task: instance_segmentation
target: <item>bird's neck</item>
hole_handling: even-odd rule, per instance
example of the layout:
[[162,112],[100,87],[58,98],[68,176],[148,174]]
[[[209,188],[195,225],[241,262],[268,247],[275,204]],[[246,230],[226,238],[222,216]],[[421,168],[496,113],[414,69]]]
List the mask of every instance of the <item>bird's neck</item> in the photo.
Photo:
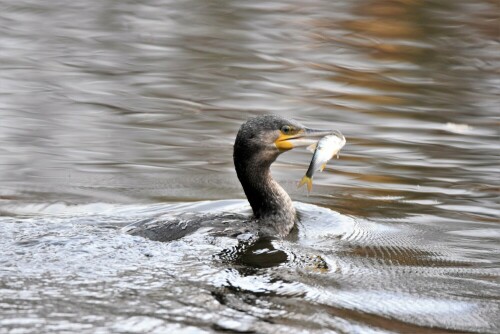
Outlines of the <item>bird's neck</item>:
[[250,160],[247,160],[243,163],[236,163],[236,171],[245,193],[251,206],[255,217],[259,222],[262,229],[269,230],[264,233],[270,233],[285,236],[289,233],[295,224],[296,215],[291,199],[284,189],[273,179],[271,175],[270,166],[254,163]]

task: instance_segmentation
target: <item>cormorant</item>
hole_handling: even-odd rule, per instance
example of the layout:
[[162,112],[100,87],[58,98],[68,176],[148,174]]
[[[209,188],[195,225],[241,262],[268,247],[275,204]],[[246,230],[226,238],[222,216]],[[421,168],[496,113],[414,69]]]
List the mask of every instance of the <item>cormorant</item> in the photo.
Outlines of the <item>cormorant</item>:
[[307,146],[315,143],[322,137],[326,135],[336,135],[343,138],[342,134],[336,130],[315,130],[307,128],[295,121],[286,119],[276,115],[265,115],[251,118],[241,126],[235,140],[233,158],[237,175],[254,214],[251,220],[240,215],[234,216],[230,219],[221,216],[181,218],[165,221],[153,218],[137,222],[126,227],[125,230],[132,235],[139,235],[156,241],[168,241],[180,238],[202,227],[210,226],[216,229],[222,229],[232,235],[236,235],[249,231],[257,231],[260,237],[285,237],[293,228],[297,218],[295,209],[291,199],[287,193],[271,176],[270,167],[280,154],[300,146]]

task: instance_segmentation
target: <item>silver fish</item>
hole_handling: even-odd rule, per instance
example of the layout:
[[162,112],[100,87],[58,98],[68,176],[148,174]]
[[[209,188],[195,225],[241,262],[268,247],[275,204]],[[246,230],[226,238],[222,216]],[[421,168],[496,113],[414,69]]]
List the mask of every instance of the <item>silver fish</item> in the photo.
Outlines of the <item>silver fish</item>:
[[314,152],[311,162],[307,171],[305,175],[301,180],[298,185],[298,188],[305,184],[307,184],[308,193],[312,190],[312,180],[314,173],[319,170],[322,171],[325,167],[327,162],[331,159],[336,155],[338,156],[339,151],[342,149],[346,142],[345,138],[341,133],[334,135],[328,135],[320,139],[317,143],[312,145],[307,148]]

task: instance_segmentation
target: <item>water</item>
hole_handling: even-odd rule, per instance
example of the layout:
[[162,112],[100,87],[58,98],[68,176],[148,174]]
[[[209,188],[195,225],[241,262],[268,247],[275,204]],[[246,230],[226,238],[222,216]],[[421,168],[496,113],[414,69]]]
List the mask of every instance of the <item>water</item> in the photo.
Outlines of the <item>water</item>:
[[[49,2],[1,1],[0,7],[0,333],[120,333],[149,332],[204,333],[224,330],[266,333],[302,332],[319,333],[432,333],[465,332],[490,333],[500,332],[499,120],[500,86],[499,5],[494,1],[300,1],[274,2],[124,1]],[[305,150],[286,152],[273,166],[273,175],[292,196],[302,217],[298,231],[286,239],[252,245],[229,237],[214,237],[202,231],[177,242],[160,243],[126,235],[119,230],[128,223],[158,214],[173,215],[186,212],[248,215],[250,211],[232,167],[232,144],[239,125],[251,116],[274,112],[316,128],[338,128],[348,139],[340,157],[316,176],[312,195],[295,187],[307,168],[311,155]]]

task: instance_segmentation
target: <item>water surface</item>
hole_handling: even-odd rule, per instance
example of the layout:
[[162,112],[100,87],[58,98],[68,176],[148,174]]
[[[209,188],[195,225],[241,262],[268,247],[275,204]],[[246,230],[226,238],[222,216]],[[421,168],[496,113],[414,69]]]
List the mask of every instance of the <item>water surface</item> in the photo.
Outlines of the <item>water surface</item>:
[[[212,332],[221,330],[272,333],[308,332],[361,333],[495,333],[500,331],[499,125],[500,85],[499,3],[492,1],[264,1],[253,4],[246,1],[88,1],[81,3],[25,1],[0,1],[0,329],[2,333]],[[250,214],[232,165],[232,144],[239,125],[249,117],[273,112],[299,121],[310,127],[341,129],[348,141],[339,158],[316,176],[312,194],[296,188],[312,156],[305,150],[284,153],[273,166],[273,174],[296,201],[303,222],[289,239],[243,247],[240,240],[197,233],[184,240],[161,244],[124,234],[119,229],[130,222],[160,214],[168,216],[186,212]]]

